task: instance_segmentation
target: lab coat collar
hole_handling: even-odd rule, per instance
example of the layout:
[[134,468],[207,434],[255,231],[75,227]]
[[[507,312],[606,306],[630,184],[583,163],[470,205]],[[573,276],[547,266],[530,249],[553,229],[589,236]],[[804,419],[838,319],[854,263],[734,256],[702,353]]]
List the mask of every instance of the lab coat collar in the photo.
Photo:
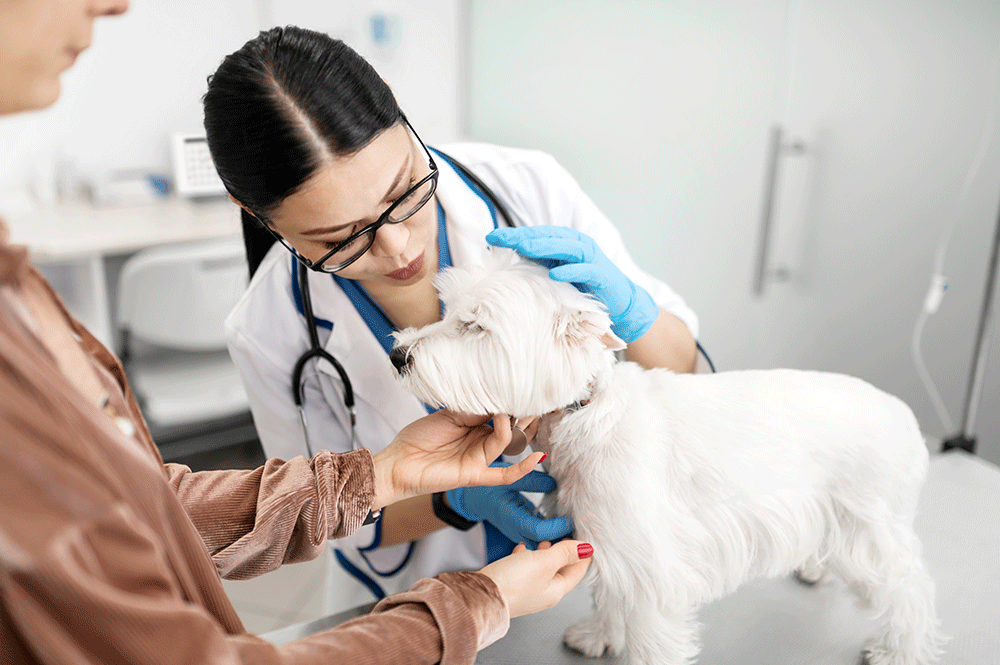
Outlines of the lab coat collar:
[[485,201],[472,189],[466,183],[459,174],[447,161],[442,159],[437,161],[440,172],[437,195],[445,211],[452,262],[456,266],[483,265],[488,251],[485,236],[494,229],[493,218]]

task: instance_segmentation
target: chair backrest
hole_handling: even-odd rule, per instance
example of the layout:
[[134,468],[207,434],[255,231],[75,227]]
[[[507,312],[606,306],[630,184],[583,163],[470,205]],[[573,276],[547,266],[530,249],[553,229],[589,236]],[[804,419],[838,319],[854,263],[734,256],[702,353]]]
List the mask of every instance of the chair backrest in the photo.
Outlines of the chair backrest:
[[235,237],[223,239],[150,248],[137,252],[124,263],[119,279],[117,317],[118,327],[134,338],[155,345],[191,351],[206,351],[226,348],[223,321],[246,289],[247,281],[245,252],[241,238]]

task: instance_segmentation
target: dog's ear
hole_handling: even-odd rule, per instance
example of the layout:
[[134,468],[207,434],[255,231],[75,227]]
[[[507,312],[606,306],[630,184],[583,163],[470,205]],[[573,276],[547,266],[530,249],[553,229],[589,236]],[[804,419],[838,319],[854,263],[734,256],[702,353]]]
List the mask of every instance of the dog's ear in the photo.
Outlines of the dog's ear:
[[572,345],[581,345],[591,339],[599,339],[606,348],[613,351],[621,350],[626,348],[626,343],[611,331],[610,322],[606,314],[599,311],[566,308],[561,312],[556,322],[556,335],[563,338]]
[[601,337],[601,339],[607,349],[614,351],[623,350],[627,348],[627,343],[608,329]]

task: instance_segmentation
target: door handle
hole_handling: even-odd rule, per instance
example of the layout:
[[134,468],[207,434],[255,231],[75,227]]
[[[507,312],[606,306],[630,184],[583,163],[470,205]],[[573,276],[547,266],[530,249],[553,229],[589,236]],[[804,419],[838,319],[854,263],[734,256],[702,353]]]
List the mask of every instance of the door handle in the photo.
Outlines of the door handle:
[[784,131],[781,125],[773,125],[771,132],[769,146],[767,167],[758,238],[758,246],[753,287],[753,294],[758,297],[763,297],[766,283],[769,276],[775,276],[784,281],[790,277],[787,268],[779,268],[769,275],[769,255],[773,232],[773,220],[781,153],[785,151],[795,154],[805,153],[805,144],[798,140],[785,144],[784,139]]

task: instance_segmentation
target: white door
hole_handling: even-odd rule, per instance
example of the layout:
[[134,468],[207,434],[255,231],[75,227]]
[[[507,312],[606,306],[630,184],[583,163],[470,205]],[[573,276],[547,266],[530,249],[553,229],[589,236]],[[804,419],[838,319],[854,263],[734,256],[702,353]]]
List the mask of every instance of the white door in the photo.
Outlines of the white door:
[[[911,334],[929,282],[935,246],[952,213],[990,114],[990,70],[1000,44],[1000,6],[990,0],[842,3],[829,1],[537,2],[471,2],[468,127],[474,139],[543,149],[556,155],[619,228],[637,262],[681,292],[701,317],[701,340],[721,369],[785,366],[834,370],[858,375],[908,401],[930,434],[946,435],[919,380],[910,351]],[[947,254],[948,296],[925,330],[923,345],[928,364],[954,420],[960,419],[987,254],[1000,193],[1000,150],[990,149],[969,194]],[[766,280],[762,296],[755,289],[772,129],[780,125],[789,144],[801,140],[804,152],[782,151],[778,164],[766,274],[786,277]],[[980,408],[979,431],[983,456],[1000,456],[1000,409]],[[987,367],[987,400],[1000,382],[1000,362]]]
[[469,126],[474,139],[549,151],[570,171],[620,231],[638,264],[674,287],[698,313],[702,330],[701,340],[719,366],[729,368],[763,364],[755,304],[749,297],[763,173],[781,59],[785,8],[784,0],[761,2],[537,2],[519,0],[501,3],[472,2],[468,86],[470,95]]
[[[985,133],[996,127],[997,59],[1000,54],[1000,5],[994,2],[887,1],[858,3],[806,0],[790,3],[795,29],[789,34],[795,56],[786,108],[777,117],[789,137],[801,139],[806,149],[801,156],[783,156],[779,170],[773,261],[767,268],[788,267],[789,281],[767,283],[762,301],[769,309],[766,356],[772,365],[826,369],[857,375],[901,397],[915,409],[926,433],[952,435],[943,427],[919,378],[911,347],[914,327],[929,287],[936,247],[949,221],[959,214],[943,268],[950,286],[938,313],[928,320],[920,347],[956,428],[960,425],[974,337],[1000,195],[1000,139],[995,131],[961,211],[958,198]],[[983,454],[1000,462],[1000,423],[995,386],[1000,385],[1000,363],[994,361],[988,369],[989,380],[978,427]]]

